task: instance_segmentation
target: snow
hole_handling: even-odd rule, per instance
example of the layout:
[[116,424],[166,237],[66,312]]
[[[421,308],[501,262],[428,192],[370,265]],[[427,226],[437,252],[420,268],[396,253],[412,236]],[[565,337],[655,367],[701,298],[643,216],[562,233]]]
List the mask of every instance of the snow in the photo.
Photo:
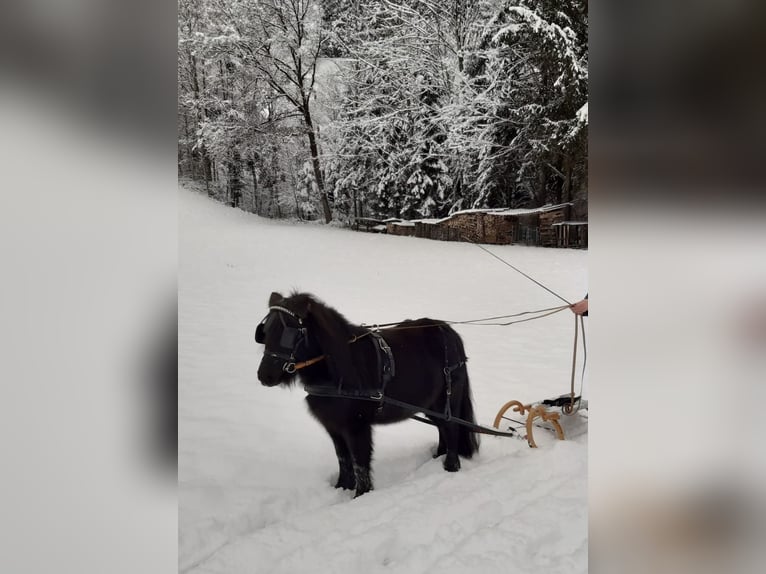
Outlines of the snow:
[[577,112],[576,114],[578,122],[582,124],[588,124],[588,102],[586,102]]
[[456,211],[445,217],[441,218],[425,218],[411,220],[397,223],[399,225],[413,225],[416,223],[439,224],[449,220],[458,215],[481,213],[492,216],[518,216],[531,215],[559,209],[565,206],[572,205],[570,202],[563,204],[551,205],[549,204],[541,207],[533,208],[475,208]]
[[[270,291],[306,290],[315,294],[354,322],[371,324],[424,316],[460,321],[555,306],[561,301],[470,244],[361,233],[325,226],[267,220],[217,203],[198,193],[179,190],[180,241],[179,264],[179,570],[184,573],[327,573],[516,572],[574,573],[587,571],[587,425],[579,415],[562,421],[572,439],[562,442],[540,429],[535,434],[538,450],[514,438],[482,437],[481,452],[455,473],[447,473],[431,455],[437,439],[435,428],[412,421],[375,428],[374,491],[358,498],[333,488],[337,467],[331,441],[306,410],[301,389],[265,388],[255,376],[263,349],[253,341],[254,328],[265,314]],[[508,400],[535,401],[569,392],[574,315],[566,311],[548,317],[507,327],[457,326],[465,342],[478,422],[490,426],[498,409]],[[491,250],[573,302],[587,291],[586,252],[519,246],[490,246]]]
[[501,216],[510,215],[529,215],[556,210],[566,206],[571,206],[573,203],[563,203],[565,204],[547,205],[536,208],[501,209],[495,210],[489,215],[497,215]]

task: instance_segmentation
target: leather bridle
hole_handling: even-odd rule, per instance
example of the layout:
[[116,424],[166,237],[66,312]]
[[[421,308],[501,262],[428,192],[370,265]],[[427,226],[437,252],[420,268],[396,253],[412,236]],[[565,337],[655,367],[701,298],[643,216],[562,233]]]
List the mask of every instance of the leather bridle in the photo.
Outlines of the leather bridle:
[[[321,355],[305,361],[297,362],[295,356],[298,349],[307,339],[307,330],[303,323],[303,319],[285,307],[277,306],[269,306],[269,312],[256,328],[255,341],[261,344],[265,344],[265,326],[275,311],[282,323],[283,329],[279,344],[280,351],[288,351],[289,355],[285,352],[276,352],[264,349],[264,355],[283,361],[282,370],[288,374],[292,374],[299,370],[312,365],[324,359],[326,355]],[[288,315],[298,322],[298,328],[286,325],[284,315]]]

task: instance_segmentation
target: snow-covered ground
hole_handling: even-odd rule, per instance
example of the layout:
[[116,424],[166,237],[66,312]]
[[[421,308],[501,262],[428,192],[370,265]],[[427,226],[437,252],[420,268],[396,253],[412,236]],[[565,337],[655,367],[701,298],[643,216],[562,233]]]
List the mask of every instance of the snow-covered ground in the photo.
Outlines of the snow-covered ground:
[[[447,474],[431,455],[437,439],[435,428],[412,421],[375,429],[374,490],[355,500],[351,492],[333,489],[337,466],[331,440],[306,410],[301,389],[263,388],[255,376],[263,348],[252,340],[255,327],[265,314],[270,292],[310,291],[356,323],[380,323],[425,316],[449,320],[465,320],[557,306],[561,301],[470,244],[361,233],[318,225],[271,221],[216,203],[200,194],[179,190],[180,229],[179,266],[179,506],[179,568],[181,573],[306,573],[537,572],[570,574],[587,571],[587,433],[561,443],[540,430],[535,434],[540,449],[531,449],[521,440],[483,436],[480,455],[462,463],[461,472]],[[567,311],[543,319],[509,326],[457,326],[465,342],[478,422],[490,425],[499,407],[508,400],[532,401],[568,393],[574,325],[573,315]],[[491,250],[568,299],[577,301],[587,291],[586,252],[516,246],[491,246]],[[567,421],[573,436],[586,427],[582,420]]]

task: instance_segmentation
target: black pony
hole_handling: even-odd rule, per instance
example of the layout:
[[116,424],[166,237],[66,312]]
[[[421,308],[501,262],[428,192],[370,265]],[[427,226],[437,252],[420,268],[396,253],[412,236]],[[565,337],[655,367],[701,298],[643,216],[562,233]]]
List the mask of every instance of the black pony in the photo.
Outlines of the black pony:
[[[268,302],[269,313],[256,329],[256,341],[265,344],[264,355],[258,370],[258,377],[264,386],[289,385],[299,378],[309,394],[306,398],[311,413],[325,428],[333,441],[339,464],[339,475],[335,488],[356,489],[356,497],[373,489],[370,471],[373,445],[371,425],[404,421],[419,407],[439,429],[439,442],[434,458],[445,454],[444,469],[453,472],[460,469],[459,455],[469,459],[479,448],[478,437],[465,427],[433,415],[437,413],[474,423],[473,409],[462,339],[451,327],[442,322],[429,319],[409,320],[375,334],[365,327],[352,325],[338,312],[306,293],[297,293],[285,298],[273,292]],[[416,409],[401,407],[398,402],[415,405]]]

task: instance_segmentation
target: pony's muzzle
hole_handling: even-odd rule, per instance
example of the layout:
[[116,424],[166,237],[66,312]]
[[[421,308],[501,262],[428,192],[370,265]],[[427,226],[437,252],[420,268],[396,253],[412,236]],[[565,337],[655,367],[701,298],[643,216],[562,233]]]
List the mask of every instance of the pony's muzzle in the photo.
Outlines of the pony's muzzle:
[[270,387],[278,385],[281,381],[284,372],[281,364],[272,360],[268,360],[265,356],[259,367],[257,374],[258,380],[265,386]]

